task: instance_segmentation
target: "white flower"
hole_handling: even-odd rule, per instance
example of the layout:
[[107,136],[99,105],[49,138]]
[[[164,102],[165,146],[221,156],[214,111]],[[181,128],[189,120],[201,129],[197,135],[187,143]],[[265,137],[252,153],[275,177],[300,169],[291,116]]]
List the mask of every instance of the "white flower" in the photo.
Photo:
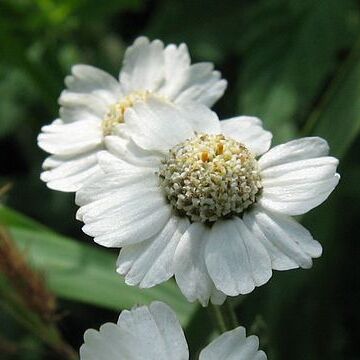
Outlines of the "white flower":
[[[133,360],[189,360],[189,353],[187,344],[184,334],[175,314],[168,306],[161,302],[154,302],[148,306],[137,307],[129,311],[125,310],[121,313],[117,324],[107,323],[101,326],[99,331],[91,329],[87,330],[84,335],[84,343],[80,349],[80,360],[116,360],[120,359]],[[253,335],[247,338],[244,327],[239,327],[231,331],[226,332],[216,339],[200,352],[199,360],[228,360],[232,359],[245,360],[266,360],[267,358],[264,352],[258,350],[259,344],[258,337]]]
[[212,63],[199,63],[191,65],[190,58],[186,44],[182,44],[178,47],[172,44],[165,47],[161,41],[155,40],[151,42],[145,37],[139,37],[126,51],[122,68],[119,77],[119,81],[103,71],[94,67],[85,65],[77,65],[72,68],[72,75],[65,78],[65,82],[68,89],[63,91],[59,99],[60,107],[60,118],[55,120],[51,125],[44,126],[38,138],[38,144],[42,149],[51,154],[43,163],[44,171],[41,175],[41,179],[46,182],[49,188],[62,191],[77,191],[86,179],[95,173],[98,169],[96,153],[105,148],[104,139],[107,135],[116,133],[116,129],[124,120],[124,114],[127,109],[137,102],[146,100],[150,93],[178,104],[193,101],[210,106],[221,97],[226,87],[226,81],[221,79],[220,72],[214,71]]
[[327,156],[329,149],[325,140],[317,137],[303,138],[270,148],[271,134],[263,129],[260,119],[242,116],[220,121],[214,113],[202,105],[195,104],[179,107],[151,97],[146,103],[137,104],[125,114],[131,139],[109,136],[106,140],[108,152],[99,153],[99,163],[103,171],[76,194],[76,201],[81,207],[76,216],[85,223],[82,231],[94,237],[96,242],[106,247],[121,247],[116,270],[125,277],[126,284],[147,288],[165,281],[174,275],[178,285],[189,301],[199,300],[205,306],[209,299],[214,303],[222,303],[227,295],[232,296],[248,293],[269,280],[273,270],[286,270],[300,267],[311,268],[312,259],[321,256],[322,247],[304,227],[290,217],[303,214],[322,203],[337,185],[340,176],[336,173],[337,159]]

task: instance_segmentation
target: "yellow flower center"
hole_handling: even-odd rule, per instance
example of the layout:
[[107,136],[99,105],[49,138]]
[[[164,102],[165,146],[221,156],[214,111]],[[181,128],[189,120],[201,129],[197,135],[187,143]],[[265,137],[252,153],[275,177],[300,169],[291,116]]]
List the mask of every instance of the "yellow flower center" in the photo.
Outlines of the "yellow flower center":
[[177,145],[170,150],[168,155],[162,162],[159,172],[160,185],[169,201],[175,210],[181,214],[189,217],[191,221],[213,222],[221,218],[242,214],[248,207],[254,203],[262,188],[262,184],[257,161],[252,153],[242,144],[221,134],[217,135],[200,134],[191,139]]
[[148,91],[137,91],[132,93],[131,93],[124,98],[118,102],[110,106],[109,110],[105,116],[102,122],[102,128],[104,136],[110,135],[114,133],[114,128],[119,124],[124,123],[124,119],[125,111],[129,108],[133,106],[138,102],[146,100],[151,93]]

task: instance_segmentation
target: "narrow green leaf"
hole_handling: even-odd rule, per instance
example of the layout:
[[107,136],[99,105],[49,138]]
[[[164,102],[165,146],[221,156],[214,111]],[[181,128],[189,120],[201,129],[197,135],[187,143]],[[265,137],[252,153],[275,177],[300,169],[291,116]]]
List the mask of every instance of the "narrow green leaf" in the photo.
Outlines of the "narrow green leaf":
[[296,133],[295,119],[303,119],[311,107],[316,96],[321,90],[330,74],[336,69],[338,52],[343,48],[350,47],[358,31],[350,16],[353,12],[354,0],[345,0],[340,2],[336,0],[322,1],[277,1],[278,11],[255,11],[259,6],[261,10],[268,0],[260,1],[250,6],[249,16],[244,16],[247,25],[242,36],[244,62],[241,66],[242,78],[239,101],[239,109],[241,113],[256,115],[263,119],[266,127],[274,133],[275,142],[282,142],[294,137]]
[[342,158],[360,131],[360,40],[359,40],[343,67],[340,70],[339,75],[334,79],[334,83],[330,88],[319,108],[312,114],[307,123],[304,130],[305,135],[315,135],[323,137],[329,142],[332,154]]
[[130,308],[137,304],[147,304],[154,300],[164,301],[174,309],[183,325],[188,323],[195,309],[195,305],[188,303],[172,280],[150,289],[143,289],[127,286],[120,275],[116,274],[115,269],[116,255],[94,246],[87,245],[57,234],[44,228],[26,217],[4,207],[0,207],[0,222],[8,226],[11,234],[19,247],[24,251],[32,265],[43,273],[51,290],[62,298],[96,305],[118,311],[125,308]]
[[11,209],[4,206],[0,206],[0,224],[11,227],[22,228],[39,231],[51,231],[43,225],[30,218],[19,213]]

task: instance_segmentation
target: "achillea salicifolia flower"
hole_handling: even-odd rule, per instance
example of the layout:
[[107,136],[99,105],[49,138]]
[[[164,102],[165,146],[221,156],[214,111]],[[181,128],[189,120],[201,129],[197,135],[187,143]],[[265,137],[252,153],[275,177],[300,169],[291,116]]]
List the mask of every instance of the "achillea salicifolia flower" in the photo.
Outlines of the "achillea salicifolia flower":
[[46,159],[43,165],[44,171],[41,175],[41,179],[46,182],[49,188],[62,191],[77,191],[85,180],[98,170],[96,152],[105,148],[104,139],[107,135],[115,134],[119,124],[123,124],[125,111],[139,101],[145,101],[150,94],[173,102],[178,104],[190,101],[198,102],[210,106],[221,97],[226,87],[226,81],[221,79],[219,71],[214,71],[212,63],[200,63],[192,65],[186,44],[182,44],[178,47],[172,44],[165,47],[161,41],[157,40],[150,42],[146,37],[140,37],[126,51],[122,68],[119,77],[119,81],[103,71],[91,66],[83,65],[77,65],[72,68],[72,75],[65,78],[65,82],[68,89],[63,91],[59,99],[60,107],[60,118],[55,120],[51,125],[43,127],[38,139],[39,146],[52,155]]
[[[84,343],[80,349],[80,360],[116,360],[120,359],[133,360],[189,360],[189,353],[187,343],[183,332],[174,312],[166,304],[159,302],[153,302],[149,307],[145,306],[135,308],[130,311],[122,311],[117,324],[107,323],[101,326],[100,331],[87,330],[84,335]],[[228,360],[232,359],[251,360],[267,360],[266,353],[258,350],[259,344],[258,337],[253,335],[247,338],[244,327],[239,327],[231,331],[226,332],[216,339],[201,351],[199,360]]]
[[78,218],[85,223],[84,232],[94,237],[96,242],[106,247],[121,247],[116,270],[124,276],[127,284],[147,288],[167,280],[174,274],[180,288],[189,301],[199,300],[205,306],[210,297],[213,303],[222,303],[227,295],[234,296],[248,293],[269,280],[273,270],[285,270],[299,267],[311,268],[312,259],[321,256],[322,247],[304,227],[290,217],[303,214],[322,203],[338,184],[337,159],[327,156],[329,149],[325,140],[315,137],[298,139],[270,149],[272,135],[263,129],[259,118],[241,116],[219,122],[216,114],[198,103],[180,107],[152,97],[145,103],[139,103],[126,112],[126,123],[132,138],[110,136],[105,139],[108,151],[99,154],[99,162],[102,172],[77,193],[76,200],[79,205]]

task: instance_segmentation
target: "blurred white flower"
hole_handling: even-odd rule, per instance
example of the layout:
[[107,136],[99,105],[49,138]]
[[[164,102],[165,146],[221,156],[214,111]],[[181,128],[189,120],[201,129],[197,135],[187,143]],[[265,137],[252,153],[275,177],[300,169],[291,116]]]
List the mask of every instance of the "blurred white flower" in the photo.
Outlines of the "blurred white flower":
[[80,208],[76,217],[85,223],[83,231],[104,247],[122,247],[117,264],[117,271],[124,276],[127,284],[148,288],[165,281],[174,275],[178,285],[189,301],[199,300],[205,306],[210,298],[213,303],[221,304],[227,295],[234,296],[248,293],[269,280],[273,270],[286,270],[299,267],[308,268],[312,267],[312,259],[321,256],[322,247],[304,227],[290,217],[303,214],[322,203],[338,184],[337,159],[327,156],[329,149],[325,140],[315,137],[294,140],[269,150],[272,136],[257,118],[242,116],[220,121],[214,112],[199,104],[188,104],[180,107],[151,97],[146,103],[138,103],[126,113],[126,123],[132,138],[108,136],[105,140],[108,151],[99,153],[100,173],[77,193],[76,201]]
[[43,163],[44,171],[41,175],[41,179],[46,182],[49,188],[62,191],[75,191],[79,189],[85,180],[96,172],[98,168],[96,155],[98,151],[104,149],[104,137],[116,133],[116,128],[123,122],[125,111],[139,101],[145,101],[150,94],[178,104],[190,101],[199,102],[210,106],[223,95],[226,85],[226,81],[222,79],[219,71],[214,71],[212,63],[199,63],[191,65],[190,58],[186,44],[182,44],[178,47],[172,44],[165,47],[161,41],[155,40],[151,42],[145,37],[139,37],[126,51],[121,71],[118,80],[101,70],[91,66],[83,65],[75,65],[72,69],[72,74],[65,79],[67,89],[63,91],[59,99],[60,107],[60,118],[55,120],[51,125],[44,126],[38,138],[38,144],[42,149],[51,154]]
[[[133,360],[189,360],[189,353],[187,343],[183,332],[174,312],[165,304],[161,302],[154,302],[148,306],[137,307],[129,311],[125,310],[121,313],[117,324],[107,323],[101,326],[99,331],[91,329],[87,330],[84,335],[84,343],[80,349],[80,360],[116,360],[120,359]],[[246,360],[267,360],[266,353],[258,350],[259,344],[258,337],[253,335],[247,338],[244,327],[239,327],[231,331],[226,332],[216,339],[200,352],[199,360],[229,360],[233,359]]]

